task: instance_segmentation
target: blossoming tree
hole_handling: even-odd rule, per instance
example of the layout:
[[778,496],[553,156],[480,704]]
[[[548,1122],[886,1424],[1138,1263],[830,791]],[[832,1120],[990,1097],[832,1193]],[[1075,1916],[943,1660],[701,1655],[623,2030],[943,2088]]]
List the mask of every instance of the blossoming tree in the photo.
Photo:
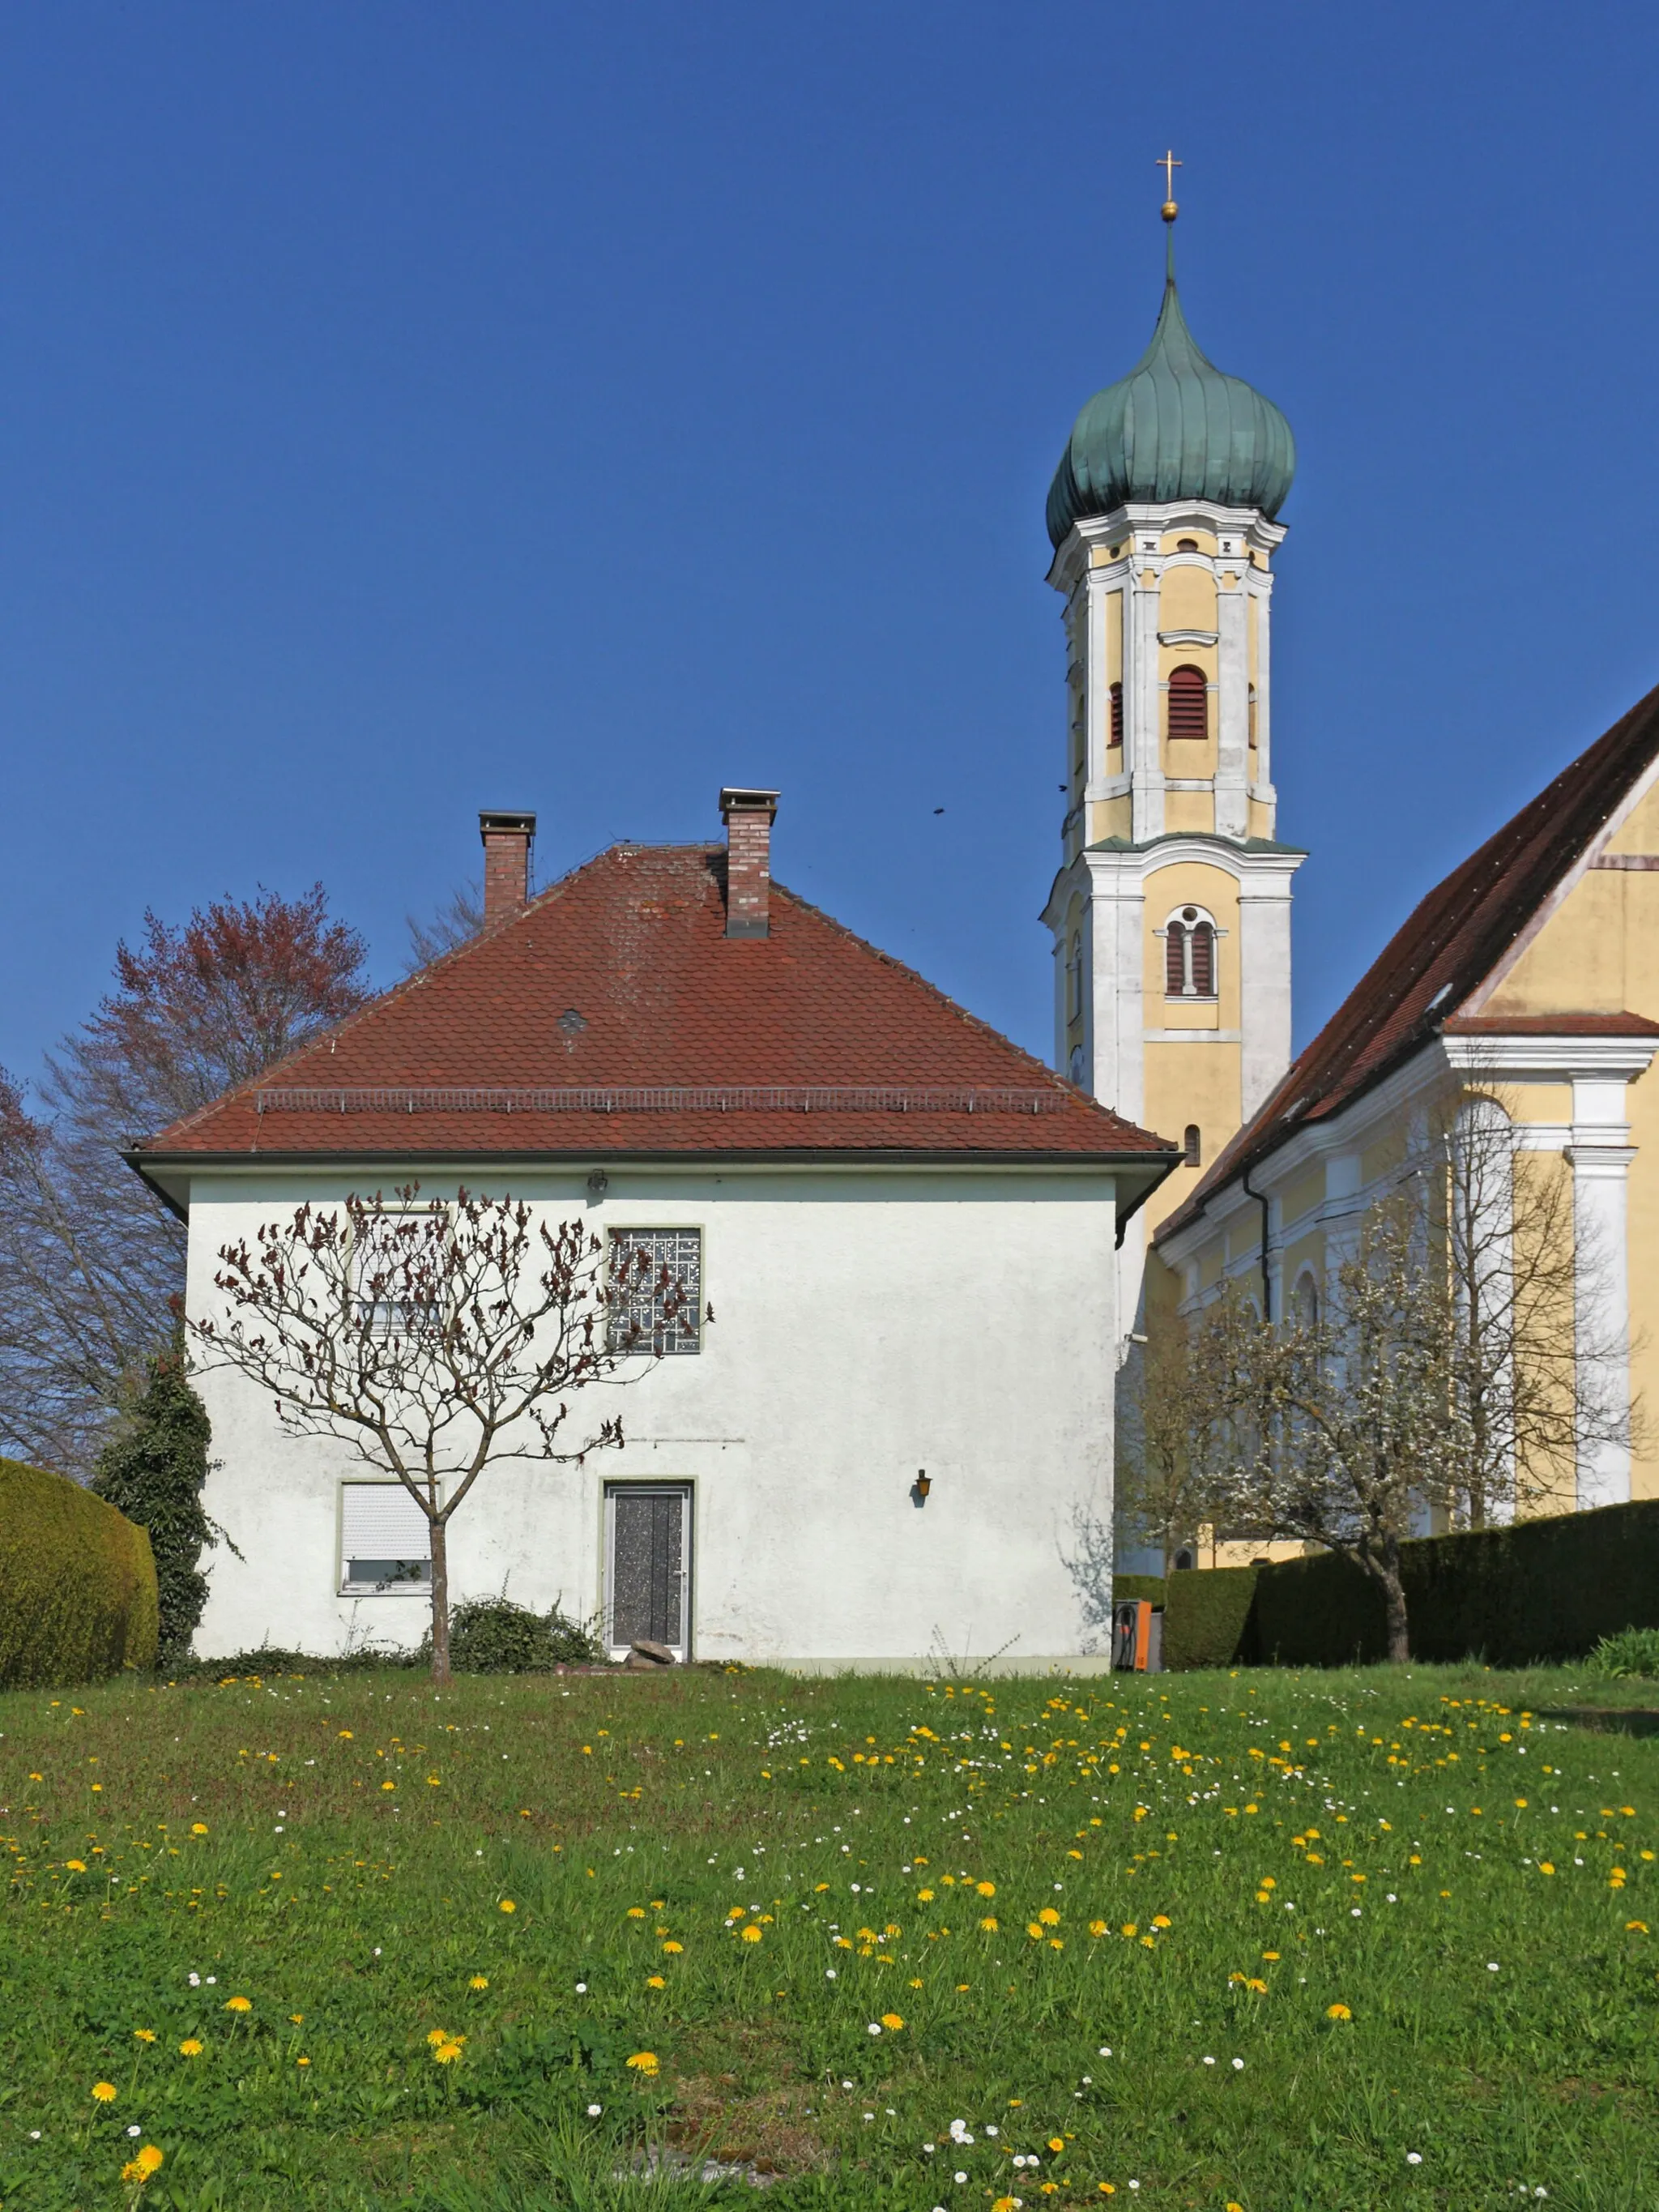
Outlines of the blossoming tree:
[[488,1466],[507,1459],[579,1465],[589,1452],[623,1443],[620,1417],[602,1418],[574,1448],[562,1443],[570,1397],[589,1386],[634,1380],[685,1304],[683,1287],[634,1249],[607,1268],[602,1243],[580,1220],[550,1224],[512,1196],[421,1200],[413,1183],[386,1197],[349,1195],[333,1210],[303,1203],[289,1219],[260,1226],[253,1239],[221,1247],[216,1281],[226,1310],[190,1322],[198,1367],[234,1369],[269,1393],[290,1434],[336,1437],[376,1471],[396,1477],[429,1524],[433,1677],[449,1676],[448,1526]]

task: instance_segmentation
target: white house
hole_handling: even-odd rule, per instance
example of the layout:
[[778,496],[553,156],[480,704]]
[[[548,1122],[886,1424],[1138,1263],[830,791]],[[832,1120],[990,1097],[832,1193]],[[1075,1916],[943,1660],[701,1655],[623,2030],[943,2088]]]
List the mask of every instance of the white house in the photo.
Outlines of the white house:
[[[1106,1651],[1112,1485],[1115,1251],[1124,1222],[1171,1169],[1175,1150],[1103,1108],[924,982],[769,879],[774,793],[726,792],[726,846],[615,847],[532,899],[526,896],[533,816],[487,814],[484,930],[280,1066],[135,1149],[131,1164],[190,1223],[189,1314],[215,1313],[219,1250],[308,1198],[322,1206],[417,1179],[426,1197],[465,1187],[588,1220],[612,1246],[650,1245],[696,1292],[695,1316],[668,1353],[603,1408],[623,1413],[626,1443],[574,1468],[510,1462],[488,1469],[450,1527],[451,1590],[599,1616],[615,1650],[649,1635],[688,1658],[914,1669],[947,1656],[1035,1669]],[[409,1645],[426,1626],[425,1523],[410,1500],[329,1442],[285,1437],[269,1401],[233,1371],[201,1377],[215,1431],[208,1508],[238,1547],[207,1554],[211,1589],[198,1643],[210,1656],[272,1643],[325,1651],[358,1637]]]

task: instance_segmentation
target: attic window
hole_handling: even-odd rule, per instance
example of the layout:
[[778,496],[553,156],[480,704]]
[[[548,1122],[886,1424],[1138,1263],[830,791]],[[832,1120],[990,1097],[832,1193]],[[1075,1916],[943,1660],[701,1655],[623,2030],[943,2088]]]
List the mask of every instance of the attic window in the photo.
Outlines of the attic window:
[[1190,538],[1184,538],[1177,540],[1176,550],[1179,552],[1198,552],[1200,549],[1197,539]]
[[559,1016],[557,1025],[567,1036],[574,1036],[583,1032],[588,1025],[586,1018],[575,1008],[568,1008]]

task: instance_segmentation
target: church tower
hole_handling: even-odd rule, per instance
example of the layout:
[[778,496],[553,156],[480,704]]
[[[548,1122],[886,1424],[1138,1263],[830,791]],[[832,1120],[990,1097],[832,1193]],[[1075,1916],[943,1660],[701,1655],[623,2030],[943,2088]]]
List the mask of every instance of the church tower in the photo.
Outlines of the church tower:
[[[1154,1221],[1173,1209],[1285,1071],[1291,1054],[1291,880],[1305,854],[1278,842],[1272,761],[1270,618],[1273,556],[1286,534],[1276,519],[1294,476],[1295,447],[1287,421],[1266,397],[1212,365],[1189,334],[1176,286],[1171,227],[1164,299],[1150,346],[1127,377],[1097,393],[1079,415],[1048,493],[1048,526],[1055,553],[1048,580],[1064,599],[1067,691],[1062,864],[1043,916],[1054,935],[1056,1067],[1127,1118],[1185,1145],[1188,1163],[1162,1186],[1147,1209]],[[1128,1225],[1122,1310],[1135,1312],[1147,1225],[1145,1213]]]

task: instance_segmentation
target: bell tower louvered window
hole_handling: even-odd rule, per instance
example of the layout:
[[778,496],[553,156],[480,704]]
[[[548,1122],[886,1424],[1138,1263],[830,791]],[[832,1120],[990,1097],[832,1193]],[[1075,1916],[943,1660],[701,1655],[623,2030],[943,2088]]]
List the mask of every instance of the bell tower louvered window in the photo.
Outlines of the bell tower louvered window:
[[1111,745],[1122,746],[1124,733],[1123,703],[1123,688],[1121,682],[1114,682],[1109,688],[1109,742]]
[[1193,998],[1212,1000],[1217,996],[1217,932],[1213,921],[1199,908],[1188,906],[1170,919],[1164,930],[1165,955],[1165,994],[1168,998]]
[[1207,680],[1202,670],[1187,664],[1172,670],[1168,686],[1168,733],[1171,741],[1187,740],[1203,741],[1208,737]]

